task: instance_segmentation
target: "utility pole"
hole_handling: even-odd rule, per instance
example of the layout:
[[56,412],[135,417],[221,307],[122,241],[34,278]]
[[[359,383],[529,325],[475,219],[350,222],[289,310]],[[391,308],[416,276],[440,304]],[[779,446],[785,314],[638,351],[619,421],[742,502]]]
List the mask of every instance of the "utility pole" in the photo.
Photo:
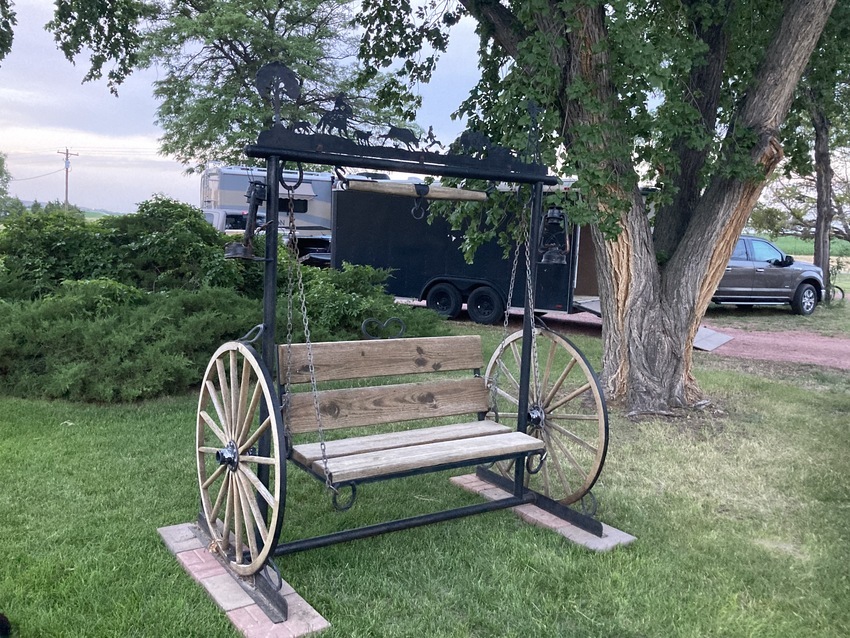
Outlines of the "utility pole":
[[69,184],[70,156],[79,156],[79,153],[70,153],[68,148],[66,147],[64,151],[59,150],[57,153],[64,154],[65,158],[65,188],[64,209],[67,210],[69,205],[68,195],[69,191]]

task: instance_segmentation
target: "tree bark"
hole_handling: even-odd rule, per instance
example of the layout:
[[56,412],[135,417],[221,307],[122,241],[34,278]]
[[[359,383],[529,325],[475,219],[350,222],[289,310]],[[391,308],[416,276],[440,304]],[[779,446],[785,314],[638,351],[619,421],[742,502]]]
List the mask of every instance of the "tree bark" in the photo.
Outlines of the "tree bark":
[[830,280],[830,233],[834,215],[832,185],[833,175],[831,164],[829,135],[830,123],[824,112],[818,105],[814,97],[810,95],[809,110],[815,134],[814,152],[817,196],[814,244],[814,263],[823,269],[825,287],[829,290]]

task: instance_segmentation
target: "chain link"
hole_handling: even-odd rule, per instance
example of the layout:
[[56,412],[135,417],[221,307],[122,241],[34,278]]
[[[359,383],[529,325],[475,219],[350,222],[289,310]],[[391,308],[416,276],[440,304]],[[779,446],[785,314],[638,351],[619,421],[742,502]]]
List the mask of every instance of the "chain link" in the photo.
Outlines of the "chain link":
[[289,189],[285,183],[284,186],[289,193],[288,228],[289,235],[287,246],[289,252],[288,269],[287,343],[287,387],[291,388],[291,375],[292,361],[291,348],[293,336],[293,287],[297,283],[297,293],[299,298],[301,315],[305,339],[309,374],[315,415],[319,437],[326,487],[336,495],[337,491],[330,480],[325,437],[322,423],[317,384],[307,310],[302,265],[299,258],[296,231],[294,203],[294,188]]

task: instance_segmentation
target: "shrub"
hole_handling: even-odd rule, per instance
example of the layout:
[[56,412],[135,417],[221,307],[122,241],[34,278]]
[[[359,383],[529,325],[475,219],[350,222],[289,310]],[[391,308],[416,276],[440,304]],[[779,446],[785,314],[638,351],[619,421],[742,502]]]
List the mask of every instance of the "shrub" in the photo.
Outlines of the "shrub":
[[[241,336],[254,324],[261,311],[259,302],[246,299],[232,291],[207,289],[197,292],[178,291],[162,294],[147,294],[140,298],[128,289],[100,283],[93,285],[71,286],[59,293],[40,300],[5,304],[6,320],[0,327],[0,380],[4,391],[11,395],[101,402],[128,401],[184,392],[199,380],[209,355],[224,341]],[[104,288],[112,291],[103,295]]]
[[103,277],[113,277],[117,264],[116,257],[104,240],[101,229],[86,222],[82,216],[75,212],[67,212],[58,207],[42,212],[28,213],[6,220],[0,236],[0,254],[3,260],[3,267],[0,273],[0,296],[11,299],[26,299],[39,297],[54,291],[62,281]]
[[[221,343],[241,337],[262,320],[262,302],[228,289],[206,287],[196,291],[181,290],[153,293],[107,279],[66,282],[40,300],[3,303],[5,321],[0,326],[0,388],[4,393],[24,397],[60,398],[78,401],[105,402],[129,401],[184,392],[199,382],[210,356]],[[361,322],[370,317],[382,322],[393,315],[405,321],[408,336],[446,334],[445,322],[430,310],[398,305],[381,289],[388,273],[368,267],[348,265],[341,271],[304,268],[304,279],[312,340],[359,339]],[[281,287],[277,320],[277,343],[286,342],[287,290]],[[295,304],[295,341],[303,340],[300,304]]]
[[219,287],[236,287],[241,277],[238,264],[224,259],[223,248],[225,237],[206,222],[198,208],[158,195],[140,204],[136,214],[104,218],[96,222],[103,230],[122,270],[120,280],[145,290],[155,291],[173,289],[197,290],[204,286]]

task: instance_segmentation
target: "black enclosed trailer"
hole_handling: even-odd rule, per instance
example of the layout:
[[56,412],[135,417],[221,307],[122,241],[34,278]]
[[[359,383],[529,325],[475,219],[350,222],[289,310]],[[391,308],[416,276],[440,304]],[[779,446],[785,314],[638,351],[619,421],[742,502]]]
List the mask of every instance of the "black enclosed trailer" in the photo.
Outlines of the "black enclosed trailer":
[[[461,248],[463,237],[462,232],[453,230],[446,219],[423,214],[422,201],[416,198],[353,190],[334,191],[332,211],[333,236],[331,248],[331,264],[337,269],[347,262],[392,270],[386,291],[397,296],[425,300],[428,306],[449,317],[458,316],[465,302],[470,317],[480,323],[495,323],[502,320],[506,303],[521,308],[525,290],[525,264],[519,264],[512,300],[507,300],[514,260],[514,248],[506,257],[505,250],[495,239],[477,248],[472,264],[465,261]],[[537,283],[534,297],[536,311],[591,312],[598,314],[598,292],[590,233],[569,222],[569,211],[551,207],[542,211],[541,230],[532,255],[537,261]]]

